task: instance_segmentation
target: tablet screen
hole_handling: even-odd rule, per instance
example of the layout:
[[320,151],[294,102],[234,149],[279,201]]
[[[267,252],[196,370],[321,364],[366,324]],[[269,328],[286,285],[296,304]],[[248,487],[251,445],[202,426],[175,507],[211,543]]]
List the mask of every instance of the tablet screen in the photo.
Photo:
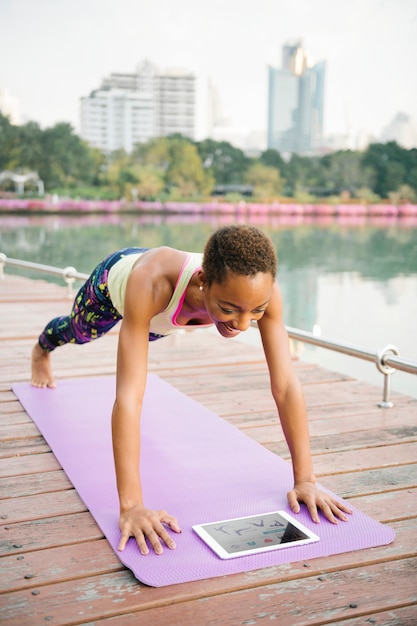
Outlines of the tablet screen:
[[303,526],[299,522],[283,511],[277,511],[268,513],[219,521],[193,526],[194,531],[222,558],[231,558],[281,548],[305,544],[318,541],[319,537]]

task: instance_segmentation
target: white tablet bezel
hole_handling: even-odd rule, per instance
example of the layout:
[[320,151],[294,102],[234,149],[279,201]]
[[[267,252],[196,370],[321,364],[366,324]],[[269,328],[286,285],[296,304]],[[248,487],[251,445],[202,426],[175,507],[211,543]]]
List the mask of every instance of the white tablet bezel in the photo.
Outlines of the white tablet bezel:
[[[320,540],[319,536],[303,525],[296,519],[290,515],[285,511],[277,510],[261,514],[256,514],[244,516],[194,525],[192,527],[196,534],[222,559],[227,559],[250,555],[280,549],[296,547],[316,542]],[[249,520],[258,520],[263,517],[272,515],[278,515],[291,524],[306,536],[298,540],[271,545],[255,547],[248,547],[247,549],[231,552],[226,549],[207,531],[207,527],[220,524],[224,524],[238,522],[249,522]],[[274,531],[262,531],[262,534],[272,534]]]

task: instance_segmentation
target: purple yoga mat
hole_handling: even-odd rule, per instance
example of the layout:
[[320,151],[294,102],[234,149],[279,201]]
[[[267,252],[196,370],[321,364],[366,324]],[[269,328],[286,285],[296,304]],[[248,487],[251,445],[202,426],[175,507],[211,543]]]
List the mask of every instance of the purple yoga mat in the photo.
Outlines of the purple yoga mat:
[[120,535],[118,524],[118,501],[112,452],[110,419],[115,390],[115,378],[107,377],[61,381],[55,390],[33,388],[27,382],[13,385],[14,392],[47,441],[64,470],[120,559],[145,584],[157,587],[246,571],[387,544],[394,540],[394,531],[355,509],[348,522],[333,525],[323,518],[319,526],[312,522],[304,507],[297,519],[321,537],[318,543],[225,560],[219,559],[192,530],[191,525],[281,509],[290,512],[285,495],[292,485],[292,471],[288,463],[252,440],[236,428],[151,373],[148,378],[142,417],[142,477],[145,501],[148,507],[164,509],[178,518],[183,534],[172,533],[177,544],[176,550],[165,549],[163,555],[141,555],[132,538],[123,552],[116,551]]

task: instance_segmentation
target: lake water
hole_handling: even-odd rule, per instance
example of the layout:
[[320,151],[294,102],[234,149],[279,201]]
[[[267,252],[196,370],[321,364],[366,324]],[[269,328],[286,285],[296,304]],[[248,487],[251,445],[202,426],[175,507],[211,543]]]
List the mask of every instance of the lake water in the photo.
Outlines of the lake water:
[[[309,331],[318,331],[324,337],[366,348],[375,352],[389,343],[397,346],[402,356],[417,361],[417,222],[395,218],[309,219],[287,216],[277,216],[251,222],[270,235],[276,247],[279,259],[278,278],[284,298],[284,320],[287,325]],[[87,273],[110,252],[129,245],[149,247],[167,245],[191,251],[201,251],[208,236],[220,225],[233,222],[233,217],[210,216],[204,219],[198,216],[152,215],[137,216],[124,214],[120,215],[54,216],[0,216],[0,251],[10,257],[28,260],[59,267],[74,266],[78,271]],[[382,376],[372,363],[299,342],[295,347],[301,359],[319,364],[380,386],[382,399]],[[392,378],[392,389],[417,397],[417,376],[396,371]],[[7,272],[56,281],[45,274],[23,272],[7,267]],[[244,338],[249,342],[258,342],[257,331],[252,329]]]

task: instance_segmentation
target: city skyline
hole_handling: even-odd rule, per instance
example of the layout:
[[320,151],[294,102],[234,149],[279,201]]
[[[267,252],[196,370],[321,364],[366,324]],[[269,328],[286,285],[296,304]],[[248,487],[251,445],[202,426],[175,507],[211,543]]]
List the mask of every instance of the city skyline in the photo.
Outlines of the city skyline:
[[350,134],[352,141],[360,133],[366,132],[378,138],[398,113],[404,113],[417,122],[417,89],[413,66],[417,53],[417,6],[414,0],[353,0],[347,5],[339,0],[296,0],[289,5],[282,0],[229,0],[194,3],[189,0],[154,0],[153,4],[140,0],[90,0],[86,3],[45,0],[35,3],[25,0],[1,0],[0,5],[0,52],[3,63],[0,69],[0,88],[8,88],[12,96],[18,100],[22,122],[36,120],[43,128],[67,120],[79,133],[80,99],[88,95],[112,72],[132,72],[143,59],[147,58],[163,70],[178,66],[195,74],[197,86],[197,108],[196,139],[203,139],[207,133],[207,85],[210,77],[216,84],[222,105],[223,116],[229,119],[234,130],[245,133],[267,130],[267,67],[280,64],[282,45],[298,38],[315,62],[326,61],[326,87],[324,113],[324,134]]

